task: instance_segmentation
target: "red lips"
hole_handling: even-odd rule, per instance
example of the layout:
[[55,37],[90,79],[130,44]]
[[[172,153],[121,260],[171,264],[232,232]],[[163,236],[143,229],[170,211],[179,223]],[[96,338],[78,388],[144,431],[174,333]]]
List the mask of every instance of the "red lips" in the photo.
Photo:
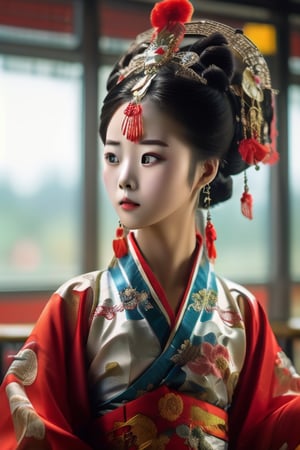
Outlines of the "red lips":
[[120,202],[120,207],[121,205],[122,209],[130,211],[131,210],[135,209],[140,206],[139,204],[133,201],[128,198],[123,198]]

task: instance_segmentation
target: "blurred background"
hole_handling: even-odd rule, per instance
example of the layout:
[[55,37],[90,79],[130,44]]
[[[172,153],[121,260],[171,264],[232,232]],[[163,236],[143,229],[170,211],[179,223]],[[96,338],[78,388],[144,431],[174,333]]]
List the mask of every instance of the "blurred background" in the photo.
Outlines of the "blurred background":
[[[105,92],[105,81],[113,64],[135,36],[150,27],[148,16],[155,2],[143,0],[0,0],[0,376],[5,367],[5,355],[24,338],[36,320],[50,295],[60,284],[75,275],[106,266],[111,256],[111,243],[118,220],[108,203],[101,181],[101,143],[98,136],[99,112]],[[254,218],[251,222],[240,214],[240,197],[243,190],[243,174],[235,177],[235,195],[229,202],[212,210],[213,220],[218,233],[217,247],[218,251],[217,272],[249,287],[266,309],[275,331],[287,351],[299,366],[300,306],[300,5],[300,0],[234,0],[230,1],[192,0],[195,10],[194,19],[210,18],[243,30],[258,46],[269,63],[274,88],[279,90],[277,105],[278,148],[281,162],[276,166],[248,170],[248,183],[254,198]]]

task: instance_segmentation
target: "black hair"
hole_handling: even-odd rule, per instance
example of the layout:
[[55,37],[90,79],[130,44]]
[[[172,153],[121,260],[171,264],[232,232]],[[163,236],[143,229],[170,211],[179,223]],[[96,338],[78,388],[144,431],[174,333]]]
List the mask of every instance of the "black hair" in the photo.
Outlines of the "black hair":
[[[179,71],[180,67],[173,59],[161,67],[151,82],[145,97],[155,104],[159,110],[178,122],[183,133],[183,137],[190,145],[193,152],[193,162],[215,158],[219,159],[220,163],[217,175],[211,184],[211,204],[215,204],[226,200],[232,196],[232,175],[242,172],[248,166],[242,159],[238,151],[238,144],[243,132],[238,111],[240,111],[240,98],[234,94],[230,87],[233,78],[237,76],[235,69],[234,58],[225,38],[219,33],[215,33],[207,37],[198,39],[191,45],[182,47],[180,51],[191,51],[199,54],[199,59],[191,68],[193,72],[201,76],[204,82],[190,76],[188,71]],[[107,86],[109,91],[104,101],[101,113],[100,124],[100,136],[105,143],[107,127],[115,111],[123,104],[132,100],[132,89],[143,72],[126,77],[121,82],[117,83],[120,71],[123,67],[127,67],[133,56],[145,50],[145,43],[132,48],[119,62],[113,70],[108,80]],[[200,192],[199,207],[205,207],[204,197]]]

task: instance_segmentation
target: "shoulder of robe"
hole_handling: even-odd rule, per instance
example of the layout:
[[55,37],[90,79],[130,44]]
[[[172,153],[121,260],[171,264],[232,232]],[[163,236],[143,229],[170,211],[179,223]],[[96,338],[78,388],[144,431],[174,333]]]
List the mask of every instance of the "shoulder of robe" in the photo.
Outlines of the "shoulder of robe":
[[217,278],[225,290],[228,289],[232,295],[236,296],[241,295],[245,297],[247,297],[248,300],[252,302],[255,301],[256,303],[256,299],[255,297],[248,289],[241,285],[231,280],[221,277],[217,277]]
[[64,283],[57,289],[56,294],[57,294],[64,298],[66,294],[73,291],[76,292],[83,292],[90,289],[97,290],[99,289],[100,279],[103,272],[98,270],[76,276],[72,278]]
[[245,287],[237,283],[227,279],[218,276],[217,279],[219,283],[222,287],[225,293],[225,295],[230,296],[236,301],[241,311],[242,315],[245,319],[248,315],[252,315],[251,311],[256,311],[257,313],[258,303],[256,297]]
[[76,276],[63,283],[53,294],[48,304],[51,311],[53,306],[56,310],[58,305],[63,308],[64,316],[68,318],[68,321],[77,321],[78,317],[82,316],[86,318],[88,323],[90,322],[97,304],[100,290],[100,282],[103,271],[98,270]]

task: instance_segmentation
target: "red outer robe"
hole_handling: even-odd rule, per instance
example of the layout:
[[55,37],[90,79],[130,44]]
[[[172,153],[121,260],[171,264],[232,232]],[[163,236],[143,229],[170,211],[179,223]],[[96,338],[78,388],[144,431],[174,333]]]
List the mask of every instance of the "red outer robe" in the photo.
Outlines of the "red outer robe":
[[[37,361],[33,358],[30,371],[24,372],[21,359],[19,370],[7,374],[0,389],[0,450],[70,449],[75,450],[86,450],[94,448],[88,444],[90,428],[92,421],[89,403],[86,374],[85,349],[93,308],[94,288],[96,292],[98,272],[88,277],[66,284],[64,298],[56,294],[52,296],[24,347],[26,357],[32,357],[31,348],[37,355]],[[233,404],[229,412],[229,449],[246,450],[293,450],[300,449],[300,429],[298,425],[300,414],[300,395],[279,395],[286,391],[292,383],[298,383],[298,377],[293,378],[288,368],[282,366],[282,361],[278,356],[279,348],[263,310],[256,301],[243,295],[246,307],[247,351],[245,362],[234,396]],[[8,384],[15,381],[26,386],[19,392],[23,399],[23,407],[18,409],[16,430],[19,438],[19,445],[17,441],[10,409],[5,390]],[[24,414],[33,414],[36,418],[36,423],[28,428],[26,419],[18,420]],[[34,408],[24,400],[24,391]],[[101,441],[96,448],[101,449]],[[39,439],[32,438],[35,434]],[[274,396],[276,389],[278,394]]]
[[[254,300],[250,300],[246,303],[248,311],[246,317],[247,351],[243,369],[240,376],[239,382],[235,391],[233,403],[229,415],[229,422],[230,442],[229,449],[246,450],[254,449],[259,450],[300,450],[300,430],[299,426],[300,410],[300,394],[288,394],[289,389],[293,387],[299,391],[299,376],[292,377],[289,370],[282,365],[277,353],[281,351],[264,311],[259,303]],[[279,385],[275,372],[280,380]],[[277,395],[274,397],[274,389]]]

